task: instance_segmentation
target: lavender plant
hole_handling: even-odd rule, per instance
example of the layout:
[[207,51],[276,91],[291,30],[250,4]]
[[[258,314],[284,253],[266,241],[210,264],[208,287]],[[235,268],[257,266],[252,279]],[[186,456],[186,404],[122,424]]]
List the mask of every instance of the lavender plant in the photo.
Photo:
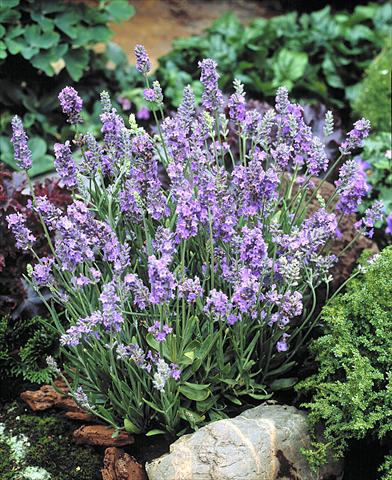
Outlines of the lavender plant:
[[[102,92],[102,144],[91,135],[78,133],[82,103],[74,89],[68,88],[60,94],[61,107],[75,130],[75,140],[54,146],[58,174],[73,193],[73,202],[63,214],[44,197],[35,197],[30,207],[40,216],[53,255],[40,259],[29,269],[30,281],[38,291],[48,287],[53,301],[46,302],[61,340],[65,361],[65,371],[73,395],[80,405],[117,429],[138,433],[178,432],[227,415],[231,405],[241,405],[249,398],[266,399],[273,389],[293,382],[284,378],[295,368],[298,351],[305,345],[316,322],[316,288],[330,282],[329,270],[339,259],[330,253],[331,242],[339,235],[339,219],[355,211],[367,190],[361,168],[350,158],[342,165],[334,194],[327,200],[318,195],[322,181],[313,179],[320,174],[325,179],[342,158],[346,159],[369,133],[369,121],[359,120],[341,147],[341,157],[329,168],[324,146],[305,123],[301,106],[291,103],[285,88],[278,89],[275,108],[262,115],[256,111],[246,110],[243,86],[236,80],[226,116],[215,62],[209,58],[199,63],[204,90],[201,111],[196,111],[192,89],[186,86],[183,101],[175,115],[164,118],[162,92],[158,83],[149,84],[150,61],[142,45],[135,48],[138,70],[146,79],[145,99],[150,102],[157,125],[156,135],[151,136],[130,117],[128,128],[112,107],[107,93]],[[34,240],[21,215],[10,216],[9,221],[21,249],[33,249]],[[21,124],[15,119],[13,140],[19,164],[28,168],[30,155]],[[378,205],[358,225],[358,234],[371,234],[372,223],[380,214]],[[235,158],[227,141],[229,122],[236,129],[240,154]],[[333,133],[333,116],[327,113],[325,135]],[[320,208],[311,215],[308,207],[313,198],[319,198]],[[157,166],[162,165],[169,179],[169,186],[164,186]]]

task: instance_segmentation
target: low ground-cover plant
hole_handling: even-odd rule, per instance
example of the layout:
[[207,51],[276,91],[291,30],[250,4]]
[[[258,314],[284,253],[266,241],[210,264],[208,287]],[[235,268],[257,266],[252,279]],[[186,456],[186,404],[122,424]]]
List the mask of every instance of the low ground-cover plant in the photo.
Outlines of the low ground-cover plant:
[[[109,42],[112,32],[107,24],[111,21],[123,21],[130,17],[135,10],[127,1],[115,1],[101,0],[93,7],[84,3],[46,0],[1,0],[0,5],[0,150],[1,160],[14,167],[11,147],[9,143],[9,122],[14,114],[19,114],[32,134],[30,141],[33,154],[33,167],[28,174],[33,176],[53,169],[53,153],[49,147],[55,142],[67,137],[69,133],[67,128],[62,127],[61,112],[58,108],[57,97],[60,90],[66,85],[71,85],[77,82],[80,93],[85,103],[84,114],[92,127],[93,122],[97,123],[95,101],[101,90],[106,89],[119,95],[122,90],[131,88],[133,71],[129,66],[126,56],[119,46]],[[98,43],[105,44],[106,51],[99,53],[92,48]]]
[[[50,288],[53,301],[47,302],[66,357],[65,368],[74,397],[82,406],[116,428],[136,433],[177,432],[229,414],[231,409],[246,404],[248,398],[267,399],[271,391],[295,385],[296,354],[305,347],[317,319],[316,288],[325,282],[328,296],[329,268],[339,259],[328,252],[339,231],[339,220],[354,212],[368,190],[361,169],[349,156],[369,133],[369,122],[360,119],[340,147],[341,156],[329,167],[323,144],[303,121],[303,108],[289,101],[286,88],[278,89],[275,108],[264,113],[245,109],[245,95],[241,82],[235,81],[227,116],[224,112],[215,61],[207,59],[199,63],[203,87],[202,110],[196,111],[192,88],[186,86],[182,104],[172,117],[162,117],[163,97],[158,81],[149,86],[150,61],[143,47],[136,46],[137,68],[146,78],[145,98],[149,101],[158,125],[154,138],[139,127],[132,115],[128,129],[111,104],[107,92],[102,93],[102,145],[91,136],[78,133],[81,109],[81,99],[73,88],[66,87],[58,96],[63,110],[76,131],[74,142],[54,145],[57,171],[63,182],[73,190],[74,201],[64,214],[41,195],[33,198],[32,209],[40,215],[52,252],[28,269],[32,284],[37,289]],[[26,171],[32,163],[23,126],[17,117],[13,121],[13,141],[16,160]],[[35,240],[22,215],[17,214],[7,217],[20,249],[33,250]],[[313,180],[318,174],[326,177],[344,159],[332,198],[321,198]],[[373,223],[382,213],[378,203],[357,224],[358,234],[371,235]],[[239,153],[234,156],[227,141],[229,123],[237,130]],[[166,188],[162,187],[157,164],[163,164],[170,181]],[[325,137],[333,133],[332,114],[326,113]],[[312,199],[319,198],[320,208],[311,214],[307,209]],[[56,303],[64,309],[60,316],[56,311]]]
[[190,82],[196,94],[201,95],[202,90],[193,66],[197,61],[207,57],[212,58],[219,63],[222,74],[221,86],[224,91],[229,90],[232,76],[241,80],[252,98],[272,99],[278,86],[286,86],[296,100],[304,98],[321,101],[331,107],[336,107],[349,111],[349,101],[355,98],[358,84],[365,69],[383,46],[391,28],[391,10],[388,5],[369,4],[357,6],[352,13],[340,12],[332,14],[330,5],[319,11],[300,15],[294,12],[268,19],[258,18],[245,28],[233,14],[227,14],[216,21],[204,34],[176,40],[170,53],[161,58],[157,75],[166,97],[176,106],[180,105],[182,88]]
[[[361,439],[368,435],[374,435],[386,443],[392,441],[392,284],[391,280],[392,262],[392,247],[386,247],[379,256],[369,258],[369,253],[363,258],[360,275],[349,284],[345,293],[338,296],[323,309],[322,318],[325,333],[313,343],[312,348],[318,367],[318,372],[301,383],[298,387],[301,391],[311,393],[313,398],[303,406],[309,409],[310,424],[314,427],[320,423],[324,425],[324,442],[314,442],[313,450],[307,452],[310,460],[317,465],[326,461],[326,454],[329,448],[334,449],[336,454],[342,456],[350,439]],[[385,469],[385,479],[390,479],[391,470]]]
[[5,480],[23,479],[28,480],[98,480],[102,478],[100,472],[102,465],[102,454],[89,446],[75,444],[72,434],[78,425],[58,414],[38,413],[28,414],[25,409],[15,403],[4,406],[0,411],[0,479]]

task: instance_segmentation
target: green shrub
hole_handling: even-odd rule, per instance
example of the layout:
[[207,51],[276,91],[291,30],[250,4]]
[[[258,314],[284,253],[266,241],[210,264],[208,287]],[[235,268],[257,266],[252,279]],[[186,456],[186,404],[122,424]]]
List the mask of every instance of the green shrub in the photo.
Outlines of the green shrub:
[[392,54],[392,45],[389,38],[388,44],[383,48],[381,53],[376,57],[367,70],[364,80],[361,82],[358,95],[353,103],[353,110],[361,117],[363,116],[371,121],[373,129],[377,132],[391,132],[391,76]]
[[339,457],[343,455],[349,439],[361,439],[368,435],[375,435],[382,441],[392,438],[392,284],[390,275],[392,270],[392,247],[388,247],[375,259],[369,261],[369,254],[365,255],[362,261],[362,272],[349,285],[345,294],[339,295],[323,309],[324,332],[323,336],[314,341],[312,348],[318,367],[318,372],[298,385],[298,389],[312,394],[311,400],[304,405],[309,411],[309,420],[312,428],[321,422],[324,426],[324,442],[314,441],[313,450],[306,452],[312,464],[319,464],[326,460],[327,447],[331,447]]
[[3,382],[7,379],[9,383],[12,378],[26,380],[35,383],[49,383],[53,377],[53,373],[47,366],[45,359],[47,355],[54,355],[58,348],[55,335],[45,327],[40,317],[34,317],[29,319],[19,318],[13,320],[9,317],[4,317],[0,319],[0,381]]
[[[81,3],[49,0],[1,0],[0,5],[0,101],[1,107],[0,138],[1,161],[15,167],[11,146],[9,142],[11,117],[15,114],[20,115],[33,134],[30,143],[33,153],[33,167],[29,176],[41,174],[53,168],[52,155],[47,146],[67,135],[69,128],[59,128],[61,113],[58,107],[57,95],[64,86],[78,83],[78,88],[87,108],[87,116],[93,115],[90,121],[97,120],[95,97],[104,89],[120,94],[125,89],[129,89],[132,84],[132,70],[122,49],[116,45],[108,42],[112,34],[108,26],[109,21],[121,21],[130,17],[135,9],[125,2],[101,0],[96,8]],[[92,47],[99,42],[107,45],[104,53],[96,53]]]
[[277,87],[283,85],[298,99],[308,98],[321,100],[329,106],[349,108],[348,100],[355,97],[358,84],[364,70],[383,46],[391,25],[391,10],[389,5],[358,5],[352,14],[341,12],[333,14],[329,6],[317,12],[299,15],[294,12],[268,19],[258,18],[245,28],[233,14],[227,14],[216,21],[202,35],[176,40],[170,53],[160,59],[160,67],[156,73],[168,100],[177,106],[180,102],[182,88],[190,82],[195,92],[201,94],[194,65],[203,58],[212,58],[218,62],[222,76],[220,82],[222,89],[228,91],[233,75],[245,84],[248,94],[254,98],[273,98]]

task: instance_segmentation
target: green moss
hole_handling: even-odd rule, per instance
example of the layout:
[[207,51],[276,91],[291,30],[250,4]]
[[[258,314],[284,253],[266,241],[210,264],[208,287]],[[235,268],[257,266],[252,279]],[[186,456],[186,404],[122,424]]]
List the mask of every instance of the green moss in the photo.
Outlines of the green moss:
[[367,70],[365,78],[361,83],[361,87],[353,106],[354,110],[360,115],[370,120],[374,131],[378,131],[391,132],[391,76],[392,54],[392,45],[389,39],[387,44],[380,54],[376,57]]
[[29,444],[22,462],[18,466],[18,473],[22,472],[28,466],[40,467],[50,473],[53,480],[97,480],[101,478],[100,473],[102,466],[102,455],[92,448],[87,446],[78,446],[73,442],[72,433],[78,425],[55,415],[24,415],[22,409],[14,404],[7,410],[4,421],[7,431],[12,431],[12,435],[27,435]]
[[311,395],[311,400],[303,406],[308,407],[310,424],[314,429],[320,422],[324,427],[324,442],[315,441],[312,451],[307,452],[308,459],[314,466],[326,460],[327,447],[331,447],[341,457],[344,453],[350,439],[362,439],[370,435],[385,441],[392,433],[392,284],[390,275],[392,270],[392,247],[387,247],[376,259],[368,264],[368,254],[362,258],[362,267],[365,271],[350,283],[345,294],[336,296],[323,310],[324,334],[314,342],[312,348],[318,368],[317,373],[299,384],[297,388]]
[[8,444],[3,440],[0,443],[0,478],[3,480],[13,480],[14,475],[18,468],[16,463],[12,456],[12,452]]

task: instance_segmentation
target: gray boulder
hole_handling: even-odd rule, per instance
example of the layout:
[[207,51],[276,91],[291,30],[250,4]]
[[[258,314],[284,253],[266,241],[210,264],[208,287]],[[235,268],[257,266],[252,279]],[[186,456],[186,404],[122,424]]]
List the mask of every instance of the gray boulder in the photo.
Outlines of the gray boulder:
[[235,418],[216,421],[189,435],[185,435],[171,445],[170,452],[146,465],[146,469],[149,480],[283,480],[319,480],[333,477],[340,478],[339,465],[328,465],[323,472],[312,472],[300,450],[310,446],[310,439],[307,432],[306,415],[294,407],[278,405],[262,405],[247,411]]

